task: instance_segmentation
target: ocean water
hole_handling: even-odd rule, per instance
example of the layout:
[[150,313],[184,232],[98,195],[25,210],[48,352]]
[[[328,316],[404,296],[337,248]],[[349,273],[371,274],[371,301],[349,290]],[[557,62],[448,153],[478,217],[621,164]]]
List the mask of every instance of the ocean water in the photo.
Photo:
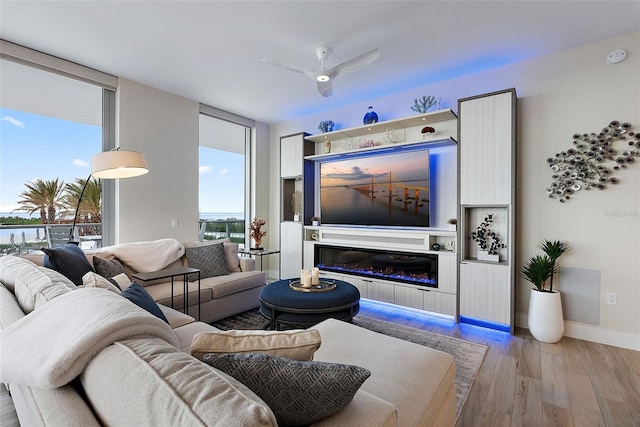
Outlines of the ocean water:
[[[23,242],[30,242],[43,241],[45,235],[44,225],[36,228],[0,228],[0,244],[7,244],[11,243],[11,236],[13,233],[13,241],[15,244],[19,244]],[[200,219],[213,220],[237,219],[242,220],[244,219],[244,213],[240,212],[222,212],[218,213],[204,212],[200,212]],[[18,217],[27,219],[34,218],[39,218],[39,214],[30,215],[24,212],[0,212],[0,217]]]

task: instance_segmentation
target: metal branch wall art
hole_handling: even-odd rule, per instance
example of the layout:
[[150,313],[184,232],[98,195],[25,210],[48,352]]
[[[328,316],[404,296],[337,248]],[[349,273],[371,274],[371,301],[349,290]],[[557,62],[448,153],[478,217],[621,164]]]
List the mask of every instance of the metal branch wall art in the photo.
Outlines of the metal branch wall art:
[[599,133],[581,134],[577,133],[573,135],[573,148],[558,153],[546,160],[553,173],[551,187],[545,190],[550,198],[556,198],[561,202],[568,201],[577,191],[595,189],[605,189],[607,184],[615,184],[619,182],[618,178],[613,176],[614,172],[625,168],[635,162],[635,158],[640,156],[640,133],[632,132],[632,124],[613,121]]

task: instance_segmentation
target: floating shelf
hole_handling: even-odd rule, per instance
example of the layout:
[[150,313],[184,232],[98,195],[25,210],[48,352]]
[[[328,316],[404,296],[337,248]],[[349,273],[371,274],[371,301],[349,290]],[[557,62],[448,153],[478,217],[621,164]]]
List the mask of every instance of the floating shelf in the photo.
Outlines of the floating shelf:
[[325,140],[336,140],[354,137],[364,136],[383,132],[393,129],[404,129],[432,123],[453,120],[457,118],[456,114],[450,109],[445,109],[394,120],[390,120],[346,129],[342,129],[330,132],[307,136],[306,139],[317,143],[324,143]]
[[397,152],[408,151],[425,148],[451,145],[455,145],[457,142],[454,138],[450,137],[449,138],[412,142],[408,142],[382,145],[358,149],[307,156],[305,156],[305,160],[312,160],[321,162],[350,157],[363,157],[384,152]]

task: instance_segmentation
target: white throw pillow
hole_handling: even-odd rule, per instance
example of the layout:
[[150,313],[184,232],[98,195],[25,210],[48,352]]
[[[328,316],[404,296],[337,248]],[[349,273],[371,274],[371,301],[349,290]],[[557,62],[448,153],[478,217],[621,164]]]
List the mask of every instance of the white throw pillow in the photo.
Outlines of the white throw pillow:
[[194,335],[191,346],[191,354],[201,361],[205,355],[211,353],[263,353],[301,361],[312,361],[314,353],[321,346],[321,337],[319,332],[313,328],[308,330],[272,331],[250,330],[240,330],[201,332]]
[[109,290],[117,294],[121,294],[121,291],[107,279],[96,273],[92,272],[87,272],[82,278],[83,283],[83,287],[95,287]]
[[122,273],[110,278],[113,280],[117,283],[121,290],[122,291],[123,291],[129,287],[132,282],[126,273]]

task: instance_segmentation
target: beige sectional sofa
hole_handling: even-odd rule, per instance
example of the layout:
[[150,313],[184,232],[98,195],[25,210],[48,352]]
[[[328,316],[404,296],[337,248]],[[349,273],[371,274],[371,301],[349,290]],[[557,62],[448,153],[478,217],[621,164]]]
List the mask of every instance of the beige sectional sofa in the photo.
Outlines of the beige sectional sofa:
[[[18,257],[0,257],[0,361],[0,380],[7,382],[21,423],[25,426],[85,426],[100,425],[123,426],[247,426],[278,425],[273,412],[255,393],[233,378],[189,355],[194,335],[203,332],[216,332],[216,328],[170,308],[160,305],[169,325],[130,303],[125,310],[116,312],[116,317],[139,316],[163,330],[164,340],[154,335],[126,337],[106,345],[94,354],[75,380],[52,389],[45,389],[5,379],[20,377],[16,372],[6,373],[10,352],[30,351],[34,342],[56,342],[56,351],[63,349],[54,333],[42,332],[55,336],[24,336],[24,349],[20,340],[17,345],[14,340],[45,314],[61,316],[60,326],[43,328],[52,330],[73,328],[84,319],[73,319],[73,310],[56,310],[76,301],[89,301],[96,296],[119,304],[124,298],[104,289],[75,289],[65,278]],[[455,422],[455,364],[450,355],[422,346],[375,333],[351,324],[330,319],[314,326],[322,338],[313,360],[357,365],[370,370],[371,374],[345,408],[314,425],[331,426],[453,426]],[[35,274],[45,278],[32,285],[25,278]],[[12,349],[1,344],[13,336]],[[26,314],[25,304],[33,306],[33,312]],[[53,291],[53,286],[64,286],[61,291]]]
[[[238,245],[227,239],[221,239],[201,242],[174,243],[182,246],[182,256],[162,268],[169,269],[180,266],[188,266],[187,253],[191,248],[195,248],[220,244],[224,245],[228,274],[200,279],[200,307],[198,307],[198,287],[195,279],[188,284],[188,308],[187,313],[197,318],[200,310],[199,320],[209,323],[255,308],[259,306],[259,294],[266,281],[264,272],[255,270],[255,259],[238,256]],[[161,241],[150,241],[104,247],[98,250],[85,252],[90,263],[94,267],[93,257],[111,260],[116,259],[122,264],[127,275],[131,277],[140,271],[117,257],[119,252],[144,254],[153,251]],[[172,291],[170,278],[148,282],[138,281],[157,302],[166,306],[171,306],[171,297]],[[173,308],[184,312],[182,276],[174,277],[173,296]],[[21,255],[38,265],[43,265],[43,253]]]

